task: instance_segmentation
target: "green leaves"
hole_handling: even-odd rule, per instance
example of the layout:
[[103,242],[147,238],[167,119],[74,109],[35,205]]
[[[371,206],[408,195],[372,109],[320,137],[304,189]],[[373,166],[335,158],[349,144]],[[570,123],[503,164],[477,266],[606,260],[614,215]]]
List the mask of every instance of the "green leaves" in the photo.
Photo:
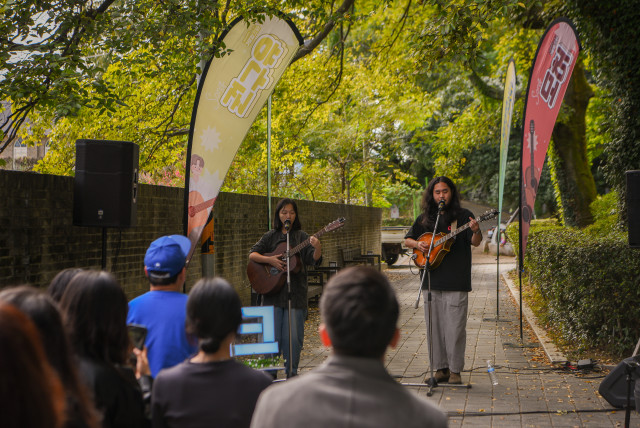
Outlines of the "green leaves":
[[[619,357],[630,352],[640,332],[637,321],[636,309],[640,302],[640,275],[640,261],[635,250],[628,248],[626,234],[618,231],[616,225],[608,220],[617,217],[610,212],[612,196],[592,204],[597,222],[585,230],[561,227],[552,221],[533,221],[530,230],[525,261],[530,280],[538,292],[537,306],[543,308],[545,316],[554,330],[559,332],[573,349],[580,348],[603,350]],[[510,241],[518,243],[517,224],[513,223],[507,231]]]

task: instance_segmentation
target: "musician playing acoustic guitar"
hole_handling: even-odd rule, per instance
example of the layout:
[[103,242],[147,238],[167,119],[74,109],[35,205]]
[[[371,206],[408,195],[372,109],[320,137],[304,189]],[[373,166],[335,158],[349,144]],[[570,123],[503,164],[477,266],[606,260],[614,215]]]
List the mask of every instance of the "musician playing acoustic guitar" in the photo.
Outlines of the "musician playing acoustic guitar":
[[[450,233],[453,226],[457,228],[469,222],[469,228],[456,236],[455,240],[439,265],[431,271],[430,278],[432,294],[431,310],[433,355],[430,360],[436,370],[435,379],[439,382],[448,382],[452,384],[462,384],[460,374],[464,367],[468,300],[468,294],[471,290],[471,245],[478,246],[482,240],[482,234],[472,212],[461,207],[458,192],[453,182],[448,177],[440,176],[431,180],[423,195],[421,203],[422,214],[419,215],[405,237],[405,245],[409,248],[420,250],[426,255],[430,245],[430,239],[419,238],[426,233],[433,231],[440,201],[445,202],[441,213],[435,233]],[[425,291],[425,318],[429,335],[429,324],[427,294]],[[422,283],[426,289],[427,280]],[[426,382],[431,375],[427,374]]]
[[[306,317],[308,284],[307,280],[306,265],[319,265],[321,261],[322,250],[320,241],[314,236],[309,237],[307,233],[301,230],[301,224],[298,214],[297,204],[292,199],[286,198],[279,201],[276,207],[273,220],[273,229],[264,234],[261,239],[250,249],[249,259],[257,263],[267,264],[286,272],[286,262],[277,254],[268,256],[264,254],[274,253],[279,244],[286,243],[286,234],[290,233],[290,249],[309,238],[311,245],[305,247],[295,256],[301,259],[295,263],[299,270],[293,268],[290,273],[291,287],[292,350],[293,356],[289,358],[288,300],[286,283],[277,293],[260,295],[260,305],[275,306],[275,339],[286,362],[286,374],[296,375],[304,338],[304,322]],[[287,233],[285,225],[287,221],[291,223]]]

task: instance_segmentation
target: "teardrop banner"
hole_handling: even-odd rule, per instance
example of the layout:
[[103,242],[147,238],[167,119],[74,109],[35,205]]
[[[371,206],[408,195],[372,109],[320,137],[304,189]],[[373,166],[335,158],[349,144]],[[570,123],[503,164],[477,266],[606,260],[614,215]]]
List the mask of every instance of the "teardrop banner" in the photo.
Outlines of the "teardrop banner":
[[508,149],[516,91],[516,70],[514,60],[510,58],[505,79],[502,114],[501,136],[499,158],[499,182],[498,223],[497,231],[499,239],[505,178],[508,153]]
[[192,115],[188,144],[184,220],[185,234],[191,241],[192,245],[187,260],[188,264],[200,241],[200,237],[210,215],[225,177],[241,143],[258,114],[299,48],[304,43],[300,33],[291,21],[279,16],[265,16],[261,21],[250,22],[240,18],[233,21],[220,39],[227,52],[223,56],[212,58],[206,65],[199,84]]
[[519,261],[521,269],[526,248],[531,219],[533,219],[535,199],[552,132],[580,50],[580,45],[573,23],[564,17],[554,21],[545,32],[538,46],[529,80],[523,120],[523,134],[521,158],[520,237]]
[[505,178],[512,119],[515,101],[517,80],[516,75],[515,61],[511,58],[508,63],[505,79],[502,112],[501,137],[499,155],[499,185],[497,225],[494,233],[496,234],[496,261],[497,274],[496,291],[496,316],[495,321],[500,321],[499,316],[500,311],[499,306],[500,275],[501,229],[502,219],[501,219]]

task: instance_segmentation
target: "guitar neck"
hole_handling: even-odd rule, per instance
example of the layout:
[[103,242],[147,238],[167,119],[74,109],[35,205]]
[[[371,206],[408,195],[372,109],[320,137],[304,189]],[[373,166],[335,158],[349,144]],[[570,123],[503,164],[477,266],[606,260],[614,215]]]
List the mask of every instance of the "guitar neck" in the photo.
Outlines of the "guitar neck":
[[208,208],[214,205],[216,198],[214,198],[207,201],[201,203],[194,206],[194,210],[196,213]]
[[[439,245],[454,237],[458,234],[464,231],[470,227],[470,223],[467,223],[462,226],[461,227],[437,240],[434,244],[434,247]],[[481,222],[480,218],[477,218],[476,221]]]
[[[310,238],[312,237],[310,237],[303,241],[292,249],[290,250],[289,255],[290,258],[294,256],[310,244]],[[326,232],[324,228],[314,234],[315,237],[318,238],[324,234]]]
[[535,121],[531,120],[530,125],[530,132],[531,130],[530,139],[530,145],[531,165],[530,169],[531,173],[531,177],[532,183],[535,179],[534,164],[534,135],[535,137],[534,130],[535,130],[534,126],[534,122]]

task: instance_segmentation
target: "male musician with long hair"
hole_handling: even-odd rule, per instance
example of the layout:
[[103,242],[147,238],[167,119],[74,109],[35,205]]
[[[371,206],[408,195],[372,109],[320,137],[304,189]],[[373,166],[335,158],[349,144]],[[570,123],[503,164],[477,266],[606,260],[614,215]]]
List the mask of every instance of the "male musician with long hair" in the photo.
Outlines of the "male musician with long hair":
[[[430,270],[430,287],[432,291],[431,312],[431,328],[429,328],[429,305],[425,291],[425,318],[427,325],[427,332],[431,335],[432,347],[430,360],[436,370],[435,381],[453,384],[462,384],[460,374],[464,367],[468,294],[471,290],[471,245],[478,246],[482,240],[482,234],[472,212],[461,207],[457,187],[448,177],[440,176],[431,180],[423,195],[421,205],[422,212],[417,218],[405,237],[405,244],[408,248],[417,249],[427,255],[432,239],[418,239],[427,232],[434,233],[434,226],[439,210],[440,214],[435,233],[449,233],[469,222],[469,228],[456,235],[449,251],[436,268]],[[427,289],[427,278],[423,282],[423,289]]]

